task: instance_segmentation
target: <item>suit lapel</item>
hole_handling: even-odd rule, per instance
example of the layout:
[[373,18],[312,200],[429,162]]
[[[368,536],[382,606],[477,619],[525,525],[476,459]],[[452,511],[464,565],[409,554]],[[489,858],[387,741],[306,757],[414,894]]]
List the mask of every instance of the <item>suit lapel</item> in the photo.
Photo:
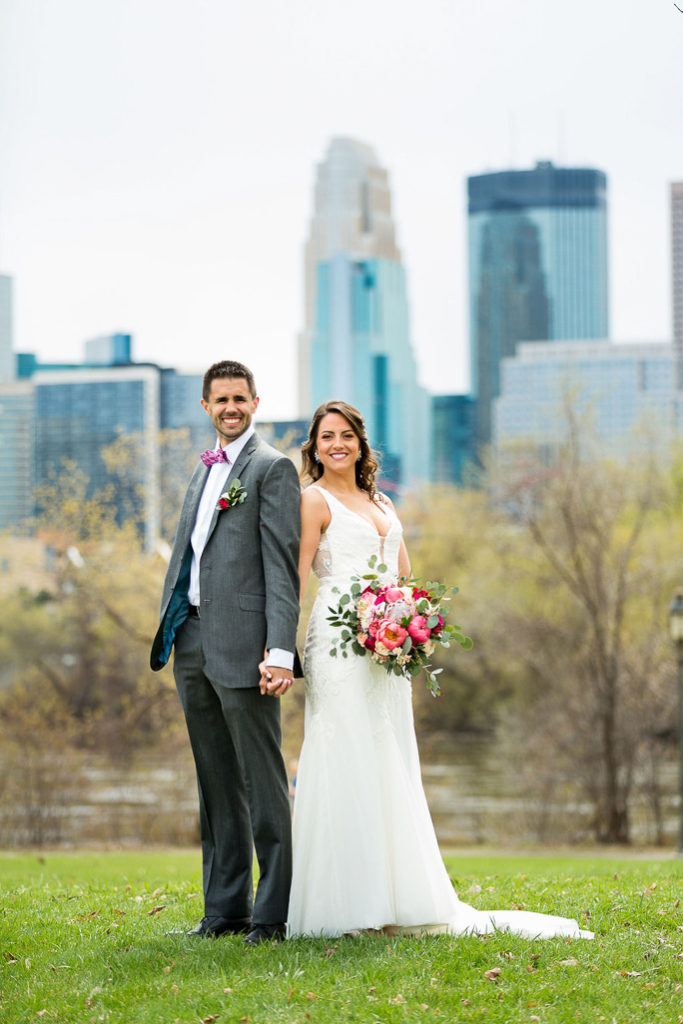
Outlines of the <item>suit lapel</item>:
[[[258,435],[254,434],[245,445],[235,462],[231,467],[226,482],[226,490],[230,485],[230,483],[236,479],[240,479],[240,475],[245,469],[258,445],[259,441]],[[219,512],[218,508],[215,508],[206,538],[205,547],[209,540],[214,530],[218,519]]]
[[189,543],[191,534],[195,523],[198,507],[209,470],[201,461],[196,468],[189,483],[179,522],[178,531],[175,547],[179,548],[181,559]]

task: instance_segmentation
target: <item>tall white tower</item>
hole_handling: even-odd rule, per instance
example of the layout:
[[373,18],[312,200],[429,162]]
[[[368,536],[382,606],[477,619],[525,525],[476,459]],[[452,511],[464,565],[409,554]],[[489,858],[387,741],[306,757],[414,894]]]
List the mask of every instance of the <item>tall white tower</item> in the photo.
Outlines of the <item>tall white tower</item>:
[[318,165],[310,233],[305,250],[305,300],[304,327],[299,337],[299,416],[308,418],[320,402],[338,397],[358,407],[365,417],[371,444],[383,454],[385,478],[407,487],[429,477],[430,402],[426,392],[419,386],[416,363],[410,337],[406,276],[396,238],[388,176],[371,147],[352,138],[333,138],[323,161]]

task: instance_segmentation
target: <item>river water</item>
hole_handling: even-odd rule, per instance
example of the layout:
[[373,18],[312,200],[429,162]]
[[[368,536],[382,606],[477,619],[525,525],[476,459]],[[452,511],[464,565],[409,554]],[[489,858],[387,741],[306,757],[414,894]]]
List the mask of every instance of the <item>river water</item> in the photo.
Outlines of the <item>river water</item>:
[[[5,790],[0,792],[0,846],[60,845],[68,848],[95,844],[128,846],[167,844],[190,845],[199,841],[196,784],[191,756],[186,749],[165,758],[155,756],[118,766],[90,754],[58,760],[52,757],[15,767],[5,764]],[[448,756],[426,755],[422,764],[423,782],[439,840],[444,849],[476,845],[512,848],[540,843],[591,843],[590,806],[568,793],[541,806],[539,801],[520,791],[515,762],[502,755],[492,740],[465,736],[448,745]],[[674,846],[678,831],[679,802],[677,765],[673,761],[663,766],[660,774],[664,844]],[[631,806],[632,841],[640,845],[652,844],[657,839],[652,813],[645,799],[634,799]],[[7,780],[14,778],[15,787],[8,787]]]

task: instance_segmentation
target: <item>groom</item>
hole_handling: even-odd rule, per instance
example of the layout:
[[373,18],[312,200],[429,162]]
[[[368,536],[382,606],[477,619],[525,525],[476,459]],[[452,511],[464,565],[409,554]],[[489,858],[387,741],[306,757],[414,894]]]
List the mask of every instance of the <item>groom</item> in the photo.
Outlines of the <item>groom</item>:
[[[213,364],[204,375],[202,405],[217,431],[217,448],[203,454],[188,485],[163,591],[160,626],[152,647],[151,665],[156,671],[165,665],[175,644],[174,674],[194,756],[199,790],[205,917],[188,934],[202,937],[244,932],[249,945],[284,937],[291,876],[291,826],[288,783],[281,753],[280,705],[277,699],[292,686],[298,613],[299,485],[294,463],[258,438],[251,421],[259,402],[252,373],[241,363],[226,361]],[[261,877],[253,899],[252,864],[254,845]],[[270,680],[262,679],[258,668],[266,649]]]

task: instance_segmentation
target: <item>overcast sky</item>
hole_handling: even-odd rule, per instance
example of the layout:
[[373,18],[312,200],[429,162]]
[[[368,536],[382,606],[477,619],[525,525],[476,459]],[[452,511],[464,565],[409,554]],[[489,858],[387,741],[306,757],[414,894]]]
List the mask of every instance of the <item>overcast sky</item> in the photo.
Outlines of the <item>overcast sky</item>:
[[683,179],[683,16],[670,0],[485,0],[27,0],[0,0],[0,270],[15,280],[15,348],[49,359],[79,360],[84,339],[118,330],[134,334],[135,357],[199,371],[219,357],[248,361],[257,375],[263,418],[294,414],[296,337],[303,319],[303,247],[310,219],[315,168],[333,135],[351,135],[372,145],[390,177],[398,236],[408,274],[413,339],[423,384],[434,392],[464,391],[469,387],[466,237],[466,175],[491,170],[531,167],[539,159],[603,169],[608,175],[612,338],[665,340],[671,336],[669,182]]

